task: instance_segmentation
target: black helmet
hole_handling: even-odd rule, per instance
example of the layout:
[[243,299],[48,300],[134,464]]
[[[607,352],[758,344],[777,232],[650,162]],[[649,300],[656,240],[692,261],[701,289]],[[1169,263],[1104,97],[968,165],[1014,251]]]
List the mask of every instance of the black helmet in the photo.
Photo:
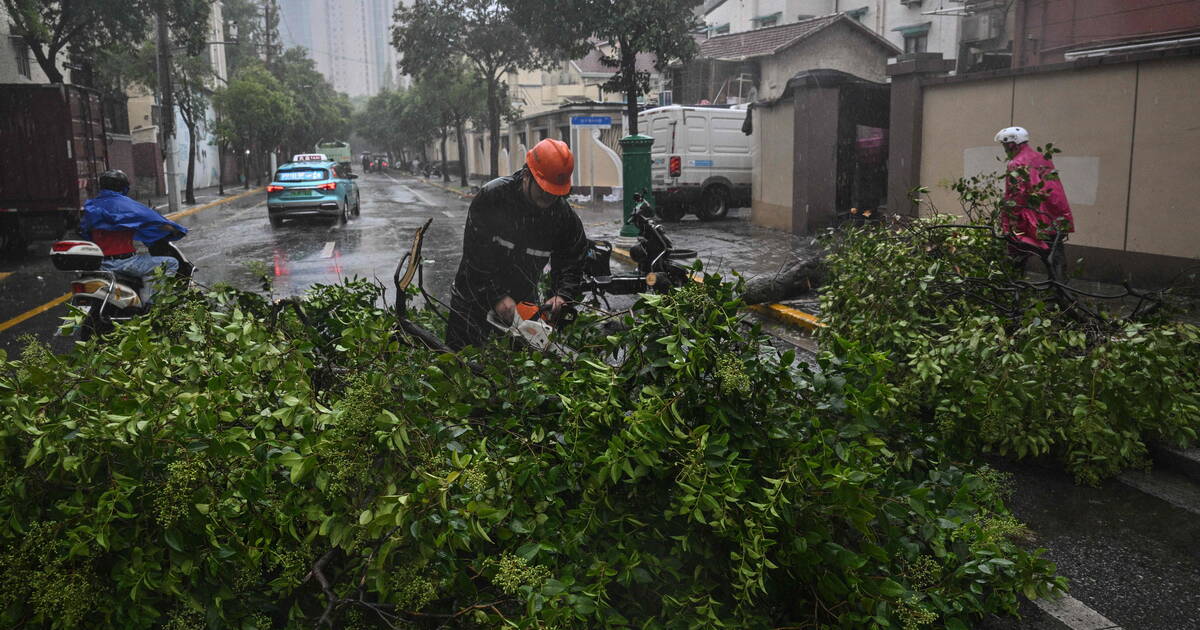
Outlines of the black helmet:
[[123,194],[127,192],[130,187],[130,182],[128,176],[121,170],[117,169],[114,169],[103,172],[99,177],[99,187],[103,190],[112,190]]

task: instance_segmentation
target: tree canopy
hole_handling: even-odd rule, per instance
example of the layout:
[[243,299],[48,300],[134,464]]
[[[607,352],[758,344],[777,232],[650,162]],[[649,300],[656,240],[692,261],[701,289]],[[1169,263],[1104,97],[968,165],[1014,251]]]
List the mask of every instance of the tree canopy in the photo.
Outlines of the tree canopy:
[[529,33],[533,43],[542,49],[569,58],[582,57],[594,49],[600,52],[603,63],[613,69],[614,75],[603,87],[607,90],[625,93],[630,134],[637,133],[637,100],[649,90],[649,73],[637,67],[637,55],[647,53],[654,56],[656,69],[663,71],[671,61],[689,61],[698,51],[693,35],[702,22],[694,11],[701,0],[505,0],[515,19]]
[[408,6],[401,5],[396,9],[392,43],[402,55],[400,65],[405,73],[420,77],[440,72],[460,61],[465,61],[487,88],[487,109],[486,126],[489,131],[490,174],[493,178],[499,174],[500,125],[505,110],[502,78],[506,73],[542,66],[550,60],[535,45],[524,24],[518,21],[510,7],[496,0],[428,0]]
[[178,33],[189,34],[204,31],[198,35],[178,38],[175,43],[186,47],[191,54],[198,54],[203,46],[206,30],[190,28],[197,24],[204,25],[208,21],[210,3],[205,0],[1,0],[13,26],[12,34],[23,38],[51,84],[64,82],[58,67],[60,55],[69,50],[74,57],[83,60],[89,59],[106,46],[142,41],[149,33],[155,16],[160,9],[165,13],[170,27]]

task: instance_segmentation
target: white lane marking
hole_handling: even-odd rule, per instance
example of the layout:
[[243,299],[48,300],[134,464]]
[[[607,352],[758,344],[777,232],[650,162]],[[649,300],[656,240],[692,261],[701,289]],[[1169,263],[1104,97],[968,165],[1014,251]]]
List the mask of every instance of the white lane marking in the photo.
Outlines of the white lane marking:
[[450,218],[454,218],[455,215],[452,212],[443,210],[442,212],[445,216]]
[[1034,604],[1050,615],[1074,630],[1122,630],[1120,626],[1069,595],[1064,594],[1059,598],[1041,598],[1032,600]]
[[330,241],[326,243],[320,255],[320,258],[332,258],[335,246],[335,242]]

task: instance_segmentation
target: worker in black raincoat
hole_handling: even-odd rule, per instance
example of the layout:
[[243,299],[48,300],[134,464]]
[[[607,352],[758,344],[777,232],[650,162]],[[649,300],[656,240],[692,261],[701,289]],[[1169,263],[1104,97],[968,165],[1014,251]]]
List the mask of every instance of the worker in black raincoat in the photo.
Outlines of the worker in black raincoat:
[[544,312],[555,318],[567,303],[577,299],[588,243],[581,221],[564,198],[570,191],[574,159],[569,147],[561,141],[545,138],[527,153],[526,166],[513,175],[496,179],[486,184],[470,205],[465,228],[462,259],[452,288],[451,307],[446,336],[446,344],[455,351],[469,345],[480,346],[497,331],[487,320],[488,311],[494,311],[500,322],[511,323],[517,302],[537,302],[539,282],[548,262],[551,272],[548,296],[541,304]]

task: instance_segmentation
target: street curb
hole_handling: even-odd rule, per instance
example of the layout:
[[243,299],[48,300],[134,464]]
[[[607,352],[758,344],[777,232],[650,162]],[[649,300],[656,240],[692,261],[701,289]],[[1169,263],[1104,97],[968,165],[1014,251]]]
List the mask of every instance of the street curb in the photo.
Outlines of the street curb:
[[[766,316],[788,325],[801,328],[813,332],[825,326],[817,316],[786,305],[778,304],[756,304],[745,308]],[[636,264],[627,250],[621,248],[613,247],[612,254],[619,259],[629,264]],[[699,281],[697,277],[692,278]]]
[[474,195],[465,193],[439,183],[427,180],[422,183],[424,183],[454,194],[459,196],[464,199],[473,199]]
[[166,219],[174,220],[188,216],[213,207],[227,203],[264,191],[264,187],[253,188],[233,196],[221,199],[198,206],[180,211],[172,214],[164,215]]

